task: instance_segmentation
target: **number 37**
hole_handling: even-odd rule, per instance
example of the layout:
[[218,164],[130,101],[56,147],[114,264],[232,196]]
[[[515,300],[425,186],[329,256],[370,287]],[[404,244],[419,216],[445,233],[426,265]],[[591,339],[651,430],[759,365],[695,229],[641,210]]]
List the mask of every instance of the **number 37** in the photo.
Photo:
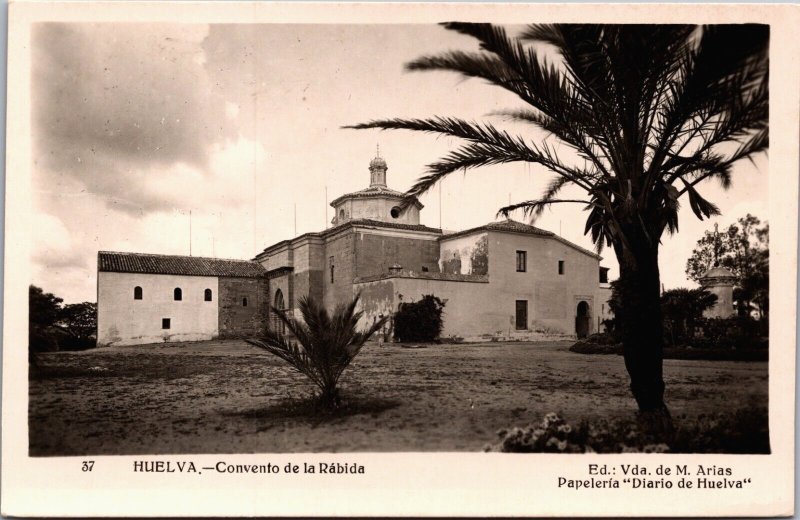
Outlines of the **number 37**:
[[91,472],[93,468],[94,462],[95,461],[83,461],[82,464],[82,471],[85,472]]

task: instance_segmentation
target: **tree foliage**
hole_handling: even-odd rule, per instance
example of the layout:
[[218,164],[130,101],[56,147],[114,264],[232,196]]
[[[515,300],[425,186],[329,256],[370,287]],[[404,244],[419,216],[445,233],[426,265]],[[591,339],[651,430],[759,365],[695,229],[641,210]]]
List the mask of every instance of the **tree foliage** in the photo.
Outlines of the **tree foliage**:
[[768,313],[769,303],[769,224],[748,213],[747,215],[717,234],[712,231],[706,231],[703,237],[698,241],[686,266],[686,273],[692,280],[699,281],[709,269],[717,265],[724,267],[730,270],[736,278],[736,287],[734,295],[741,314],[747,314],[751,308],[751,304],[755,304],[763,317]]
[[81,303],[64,305],[60,313],[59,322],[61,329],[65,331],[67,336],[62,340],[60,346],[61,350],[80,350],[93,347],[95,343],[97,327],[97,304],[92,302],[83,302]]
[[403,303],[400,306],[394,317],[394,326],[395,336],[399,341],[408,342],[432,342],[439,338],[443,327],[443,310],[445,305],[443,301],[434,295],[424,295],[420,301]]
[[62,298],[57,297],[51,293],[46,293],[39,287],[30,284],[29,289],[29,358],[33,359],[36,353],[58,350],[57,336],[53,331],[60,317]]
[[302,321],[289,317],[278,309],[272,309],[284,324],[287,334],[268,328],[261,337],[246,341],[282,359],[311,380],[319,389],[319,404],[330,409],[338,407],[341,399],[338,384],[340,377],[372,335],[386,323],[388,317],[379,319],[366,330],[362,332],[357,330],[358,322],[364,313],[355,311],[359,300],[358,296],[346,305],[337,305],[332,317],[321,304],[312,298],[304,297],[299,300]]
[[51,293],[45,293],[40,287],[29,285],[29,357],[33,360],[35,353],[60,350],[81,350],[94,347],[97,324],[97,303],[87,302],[63,305],[63,299]]

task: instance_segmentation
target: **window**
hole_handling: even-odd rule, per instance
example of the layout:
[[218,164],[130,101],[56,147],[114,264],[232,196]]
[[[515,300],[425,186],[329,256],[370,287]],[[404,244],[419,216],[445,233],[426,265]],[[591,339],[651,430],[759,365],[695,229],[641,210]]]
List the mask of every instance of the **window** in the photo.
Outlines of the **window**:
[[212,301],[212,290],[208,288],[204,290],[204,301]]
[[429,272],[429,268],[426,266],[422,266],[421,268],[422,272]]
[[344,209],[340,209],[339,213],[339,217],[340,223],[345,220],[345,213]]
[[329,266],[330,272],[330,283],[333,284],[334,282],[334,257],[332,256],[330,257],[329,258],[329,262],[330,268]]
[[242,301],[242,305],[243,307],[247,307],[248,305],[248,300],[245,296]]
[[526,272],[527,256],[526,251],[517,251],[516,254],[517,259],[516,270],[518,272]]
[[397,219],[395,218],[399,218],[402,212],[401,208],[397,206],[391,208],[390,213],[391,217]]
[[182,299],[182,292],[181,288],[175,288],[174,291],[174,300],[177,301],[181,301]]
[[134,299],[137,300],[142,300],[143,296],[143,291],[141,287],[137,285],[134,289]]
[[170,329],[171,327],[171,319],[169,318],[162,318],[162,329]]
[[563,260],[559,260],[558,263],[558,273],[559,275],[563,275],[565,271],[565,263]]
[[527,300],[516,300],[516,307],[515,326],[516,330],[527,330]]
[[274,303],[272,307],[272,312],[270,316],[270,328],[283,335],[285,331],[285,325],[278,316],[278,313],[282,312],[285,308],[285,304],[283,294],[281,290],[277,288],[274,298]]
[[599,274],[599,282],[602,283],[608,283],[608,274],[609,268],[604,267],[600,267]]

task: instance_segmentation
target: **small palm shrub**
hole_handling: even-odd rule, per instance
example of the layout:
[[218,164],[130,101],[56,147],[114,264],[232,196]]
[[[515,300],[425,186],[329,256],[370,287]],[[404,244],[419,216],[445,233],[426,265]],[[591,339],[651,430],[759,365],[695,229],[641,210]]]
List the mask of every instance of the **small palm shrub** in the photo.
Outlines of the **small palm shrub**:
[[328,409],[337,408],[341,402],[338,386],[338,382],[343,372],[350,364],[370,337],[383,326],[388,318],[379,319],[365,331],[359,332],[356,328],[363,313],[355,311],[360,297],[356,296],[348,305],[338,305],[331,317],[321,304],[312,298],[304,297],[298,300],[303,322],[286,316],[281,312],[275,312],[285,326],[287,334],[268,328],[260,337],[246,340],[247,342],[264,350],[282,359],[307,377],[319,388],[319,404]]

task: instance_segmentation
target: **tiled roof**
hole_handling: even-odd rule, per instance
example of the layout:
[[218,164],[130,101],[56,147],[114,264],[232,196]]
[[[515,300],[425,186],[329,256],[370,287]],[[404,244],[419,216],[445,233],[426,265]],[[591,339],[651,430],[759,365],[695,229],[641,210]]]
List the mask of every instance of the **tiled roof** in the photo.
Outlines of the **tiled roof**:
[[[399,200],[404,198],[405,194],[401,192],[387,188],[381,187],[370,187],[359,191],[342,195],[335,199],[329,205],[334,206],[340,202],[352,198],[365,198],[384,197],[395,198]],[[414,204],[421,208],[424,207],[415,197]]]
[[[371,226],[398,229],[412,230],[430,232],[441,233],[441,229],[428,227],[428,226],[417,224],[409,224],[389,222],[379,221],[368,219],[353,219],[341,225],[345,226],[349,224],[355,226]],[[340,226],[335,227],[330,229],[335,229]]]
[[533,226],[509,219],[501,222],[495,222],[485,225],[488,230],[513,232],[539,235],[546,236],[553,236],[554,233]]
[[255,261],[183,256],[99,251],[98,256],[98,271],[115,272],[198,276],[259,277],[264,276],[266,272],[263,266]]
[[494,231],[518,233],[529,234],[543,236],[554,236],[554,233],[529,225],[509,219],[504,221],[491,223],[478,227],[456,232],[451,234],[443,235],[441,239],[447,239],[483,231]]
[[571,242],[549,231],[542,229],[510,219],[503,221],[490,223],[486,225],[449,234],[443,235],[439,240],[445,240],[470,234],[483,231],[491,231],[515,233],[534,235],[545,237],[550,237],[566,245],[595,258],[602,259],[602,257],[596,253]]

